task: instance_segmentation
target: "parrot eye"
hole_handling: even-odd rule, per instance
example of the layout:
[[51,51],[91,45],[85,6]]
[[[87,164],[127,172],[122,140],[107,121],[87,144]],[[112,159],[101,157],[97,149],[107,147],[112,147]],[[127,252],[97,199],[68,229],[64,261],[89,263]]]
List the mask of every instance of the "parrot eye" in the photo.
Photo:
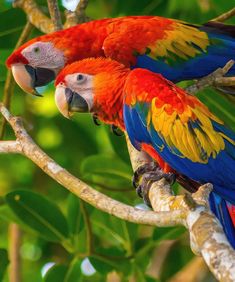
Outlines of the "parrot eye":
[[40,48],[38,47],[36,47],[33,49],[34,53],[39,53],[40,52]]
[[80,74],[78,74],[77,77],[77,82],[80,83],[84,82],[86,79],[86,77],[84,75]]

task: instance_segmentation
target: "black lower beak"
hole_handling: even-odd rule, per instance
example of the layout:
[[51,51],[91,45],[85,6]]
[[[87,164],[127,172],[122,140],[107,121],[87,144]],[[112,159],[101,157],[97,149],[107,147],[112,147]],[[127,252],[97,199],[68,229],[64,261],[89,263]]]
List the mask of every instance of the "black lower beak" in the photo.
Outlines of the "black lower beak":
[[42,86],[44,86],[55,79],[55,72],[52,70],[45,68],[39,68],[41,67],[33,68],[33,67],[29,65],[25,65],[25,68],[26,70],[29,74],[32,80],[32,87],[34,88]]
[[81,97],[78,93],[72,91],[71,89],[67,88],[66,87],[65,92],[66,100],[68,104],[68,108],[69,112],[89,112],[89,108],[87,103],[85,99]]

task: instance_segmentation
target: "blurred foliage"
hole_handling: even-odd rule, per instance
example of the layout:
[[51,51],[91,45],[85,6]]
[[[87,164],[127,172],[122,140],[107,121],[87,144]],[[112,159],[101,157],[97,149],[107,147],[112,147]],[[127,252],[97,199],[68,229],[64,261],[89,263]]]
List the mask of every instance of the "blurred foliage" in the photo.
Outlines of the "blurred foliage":
[[[15,155],[0,155],[0,162],[0,281],[8,281],[7,267],[8,259],[7,251],[9,242],[7,230],[10,222],[17,222],[24,231],[23,241],[20,251],[22,262],[23,281],[69,282],[92,281],[103,282],[110,272],[116,271],[122,281],[130,281],[130,277],[134,277],[135,281],[142,282],[161,281],[166,281],[192,259],[193,255],[190,250],[184,228],[167,228],[161,229],[135,225],[120,220],[97,210],[85,204],[62,188],[24,157]],[[95,127],[90,115],[78,115],[71,122],[59,115],[54,103],[53,84],[44,90],[45,99],[26,96],[16,85],[12,102],[12,112],[23,117],[27,128],[31,135],[46,152],[59,163],[77,176],[101,191],[116,199],[132,205],[139,205],[142,201],[137,198],[131,184],[132,171],[130,165],[124,137],[117,137],[112,134],[108,126]],[[232,8],[235,4],[234,0],[192,0],[188,1],[174,0],[125,0],[90,0],[86,14],[95,19],[128,15],[157,15],[179,19],[195,23],[203,23]],[[2,95],[6,74],[5,60],[12,51],[26,22],[26,16],[21,10],[12,8],[10,1],[0,0],[0,96]],[[208,105],[210,109],[235,130],[233,111],[234,105],[230,100],[212,90],[206,90],[199,94],[200,99]],[[159,251],[167,239],[172,241],[163,254]],[[158,272],[148,270],[159,262],[162,266]],[[46,0],[39,0],[38,4],[46,11]],[[12,131],[7,127],[6,138],[13,138]],[[34,28],[31,37],[41,34]],[[229,23],[235,23],[232,18]],[[60,9],[64,9],[60,2]]]

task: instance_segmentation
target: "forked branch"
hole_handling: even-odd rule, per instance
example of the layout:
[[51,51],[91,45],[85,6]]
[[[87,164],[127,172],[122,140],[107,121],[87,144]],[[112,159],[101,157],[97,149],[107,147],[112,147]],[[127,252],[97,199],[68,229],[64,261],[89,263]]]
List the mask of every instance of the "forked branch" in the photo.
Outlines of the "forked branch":
[[[0,111],[5,118],[9,123],[14,131],[16,136],[16,141],[0,141],[0,153],[18,153],[27,157],[52,178],[66,189],[93,206],[103,211],[122,219],[139,224],[146,224],[156,226],[168,226],[183,225],[189,230],[191,241],[191,247],[196,253],[201,254],[212,272],[218,280],[228,282],[235,281],[235,253],[228,242],[220,224],[213,214],[208,209],[208,196],[211,189],[211,185],[204,185],[194,194],[186,196],[174,196],[168,183],[163,179],[152,184],[149,195],[154,211],[145,211],[137,209],[113,199],[100,192],[97,191],[71,174],[52,159],[34,142],[25,129],[20,118],[11,115],[4,105],[0,104]],[[139,154],[134,148],[129,145],[134,166],[137,167],[149,159],[147,159]]]

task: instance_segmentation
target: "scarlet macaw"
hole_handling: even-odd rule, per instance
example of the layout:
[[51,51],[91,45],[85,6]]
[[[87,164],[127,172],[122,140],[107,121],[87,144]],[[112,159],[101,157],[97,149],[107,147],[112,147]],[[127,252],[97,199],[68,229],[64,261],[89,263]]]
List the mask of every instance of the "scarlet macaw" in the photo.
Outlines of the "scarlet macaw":
[[213,184],[214,189],[210,196],[210,206],[222,224],[231,245],[235,248],[235,134],[224,125],[222,121],[210,112],[208,108],[195,97],[189,94],[159,74],[143,69],[131,70],[118,62],[101,58],[92,58],[76,62],[66,67],[61,71],[56,80],[56,90],[55,97],[57,106],[64,116],[69,117],[72,112],[93,112],[104,122],[114,124],[126,130],[131,141],[136,149],[145,151],[157,161],[165,172],[175,172],[201,184],[209,182]]
[[[53,80],[60,70],[66,65],[78,60],[90,57],[108,57],[118,61],[132,68],[145,68],[157,73],[161,73],[166,78],[174,82],[199,78],[204,76],[223,66],[231,59],[235,59],[235,27],[230,25],[225,25],[220,23],[212,22],[199,26],[176,20],[154,16],[130,16],[117,18],[97,20],[77,25],[68,29],[55,32],[32,39],[13,52],[7,60],[7,66],[11,68],[16,81],[22,89],[29,93],[36,94],[35,88],[46,84]],[[235,75],[235,66],[227,74],[231,76]]]

